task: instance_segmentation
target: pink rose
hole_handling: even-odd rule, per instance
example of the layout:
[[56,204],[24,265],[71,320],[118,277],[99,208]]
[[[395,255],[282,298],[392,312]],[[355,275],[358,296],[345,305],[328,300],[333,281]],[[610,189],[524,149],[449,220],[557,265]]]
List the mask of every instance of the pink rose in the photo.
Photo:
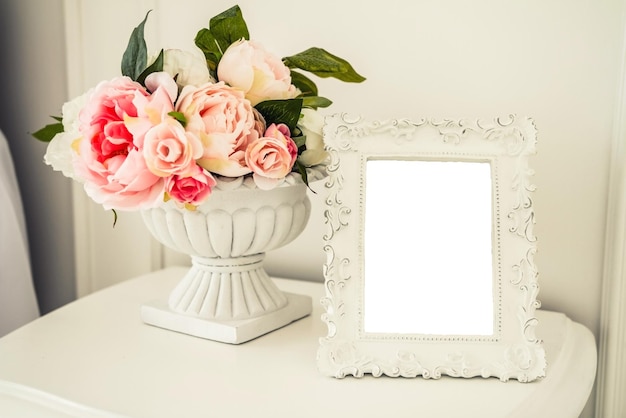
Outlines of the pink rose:
[[292,167],[298,155],[298,149],[296,144],[291,138],[291,134],[289,129],[287,125],[280,123],[282,124],[271,124],[266,130],[263,136],[268,137],[279,139],[285,142],[288,148],[289,152],[292,157]]
[[202,145],[197,137],[192,133],[186,131],[179,122],[172,118],[167,118],[164,121],[150,129],[145,135],[144,139],[143,154],[148,168],[157,176],[164,177],[171,175],[187,176],[194,172],[196,168],[195,160],[201,157],[203,152]]
[[199,166],[195,165],[192,174],[184,177],[176,175],[166,178],[166,190],[170,197],[183,204],[196,206],[203,202],[211,193],[216,182],[211,174]]
[[134,103],[136,97],[148,96],[148,92],[139,84],[126,77],[119,77],[100,83],[94,90],[79,115],[79,131],[82,136],[78,145],[78,157],[75,161],[75,173],[86,181],[84,186],[87,193],[95,202],[102,204],[105,209],[137,210],[152,207],[162,198],[164,184],[162,179],[149,171],[135,137],[126,127],[125,119],[138,116],[138,110]]
[[217,75],[219,80],[244,91],[246,98],[254,105],[266,100],[290,99],[296,97],[300,92],[291,82],[291,77],[289,68],[285,66],[281,59],[265,50],[262,45],[256,42],[242,39],[230,45],[223,54],[217,69]]
[[286,126],[272,124],[266,131],[265,135],[250,144],[246,150],[245,157],[246,162],[252,171],[255,184],[260,188],[266,190],[274,188],[280,180],[290,173],[297,157],[297,147],[293,140],[287,135],[289,131]]
[[266,122],[264,117],[263,116],[257,109],[253,108],[253,110],[255,121],[254,129],[257,131],[258,135],[257,137],[262,137],[266,129]]
[[125,125],[134,138],[135,145],[139,148],[143,147],[144,136],[150,129],[168,119],[173,119],[168,114],[174,110],[174,103],[178,93],[175,81],[167,73],[162,72],[150,74],[146,79],[146,85],[153,93],[147,96],[137,94],[133,100],[133,104],[137,110],[136,116],[126,116],[124,120]]
[[176,110],[184,114],[187,121],[186,130],[196,135],[201,141],[204,148],[204,152],[201,158],[196,161],[199,165],[211,172],[230,177],[237,177],[250,173],[250,169],[245,165],[245,151],[249,142],[256,139],[259,135],[255,127],[255,116],[250,102],[246,100],[242,92],[220,82],[215,84],[211,83],[199,87],[187,86],[183,88],[176,106]]
[[171,103],[175,102],[178,95],[178,87],[177,83],[171,75],[166,72],[155,72],[148,75],[145,80],[144,83],[147,89],[153,93],[162,88],[168,94],[169,100]]

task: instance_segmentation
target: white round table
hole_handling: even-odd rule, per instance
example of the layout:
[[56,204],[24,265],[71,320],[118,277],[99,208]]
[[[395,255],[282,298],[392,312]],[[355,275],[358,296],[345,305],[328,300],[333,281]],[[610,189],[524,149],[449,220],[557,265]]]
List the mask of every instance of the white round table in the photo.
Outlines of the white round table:
[[139,277],[92,294],[44,316],[0,339],[0,416],[23,417],[41,416],[52,417],[300,417],[463,417],[498,418],[513,417],[577,418],[584,407],[594,382],[596,366],[596,350],[593,336],[588,329],[559,313],[538,310],[538,334],[544,341],[548,362],[547,377],[534,383],[502,382],[497,379],[464,379],[444,377],[434,380],[374,377],[336,379],[322,375],[317,371],[316,360],[319,338],[326,335],[326,325],[321,321],[322,307],[318,302],[323,295],[322,283],[275,279],[284,291],[313,296],[313,314],[285,327],[238,346],[202,339],[147,325],[141,321],[140,306],[147,301],[166,297],[185,269],[171,268]]

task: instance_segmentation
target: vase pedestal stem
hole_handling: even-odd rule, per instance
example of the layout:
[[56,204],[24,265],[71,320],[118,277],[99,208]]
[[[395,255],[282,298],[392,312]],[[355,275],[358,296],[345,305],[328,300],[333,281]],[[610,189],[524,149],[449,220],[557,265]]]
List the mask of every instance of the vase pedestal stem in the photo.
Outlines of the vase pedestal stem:
[[287,303],[287,298],[277,287],[265,271],[262,265],[264,254],[225,259],[221,258],[192,257],[192,267],[170,295],[168,303],[172,310],[179,313],[206,319],[232,320],[253,318],[283,308]]
[[171,293],[168,301],[155,301],[142,306],[142,319],[148,324],[183,333],[217,341],[235,344],[243,343],[281,327],[310,314],[312,310],[311,297],[282,292],[264,270],[263,264],[264,253],[248,256],[225,259],[220,258],[192,257],[192,266]]

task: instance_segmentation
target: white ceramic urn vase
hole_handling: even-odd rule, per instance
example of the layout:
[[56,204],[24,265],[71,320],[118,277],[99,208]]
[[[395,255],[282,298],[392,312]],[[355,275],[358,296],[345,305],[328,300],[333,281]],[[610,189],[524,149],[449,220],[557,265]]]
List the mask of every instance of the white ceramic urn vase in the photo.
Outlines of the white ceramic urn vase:
[[286,293],[278,288],[262,266],[266,252],[288,244],[304,230],[310,215],[310,201],[307,195],[307,187],[296,174],[292,174],[279,186],[271,190],[258,190],[251,178],[220,179],[208,199],[194,210],[185,209],[171,200],[155,208],[142,211],[143,220],[154,237],[165,246],[191,256],[192,266],[171,293],[168,301],[156,301],[142,307],[142,319],[148,324],[213,340],[236,344],[250,340],[310,314],[312,308],[311,297]]

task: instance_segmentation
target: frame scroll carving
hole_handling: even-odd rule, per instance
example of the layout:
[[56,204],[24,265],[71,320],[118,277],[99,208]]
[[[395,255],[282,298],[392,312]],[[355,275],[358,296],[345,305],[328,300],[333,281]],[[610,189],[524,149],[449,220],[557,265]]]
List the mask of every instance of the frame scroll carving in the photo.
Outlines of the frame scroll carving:
[[[347,376],[359,377],[369,374],[374,376],[439,378],[443,375],[455,377],[496,377],[503,381],[514,379],[524,383],[545,376],[546,362],[542,341],[534,334],[538,322],[534,312],[541,306],[537,298],[539,290],[537,268],[534,261],[537,240],[534,233],[535,219],[532,196],[535,187],[531,181],[533,173],[527,158],[536,150],[536,130],[533,120],[512,115],[490,121],[462,119],[435,119],[371,121],[345,114],[336,114],[325,119],[324,136],[329,155],[324,241],[326,260],[323,269],[325,280],[325,297],[321,300],[325,311],[321,318],[327,325],[328,334],[321,339],[318,354],[318,368],[324,374],[340,378]],[[368,158],[381,158],[487,161],[491,164],[492,181],[494,332],[489,336],[399,334],[395,333],[374,334],[363,331],[363,205],[365,190],[364,167]]]

